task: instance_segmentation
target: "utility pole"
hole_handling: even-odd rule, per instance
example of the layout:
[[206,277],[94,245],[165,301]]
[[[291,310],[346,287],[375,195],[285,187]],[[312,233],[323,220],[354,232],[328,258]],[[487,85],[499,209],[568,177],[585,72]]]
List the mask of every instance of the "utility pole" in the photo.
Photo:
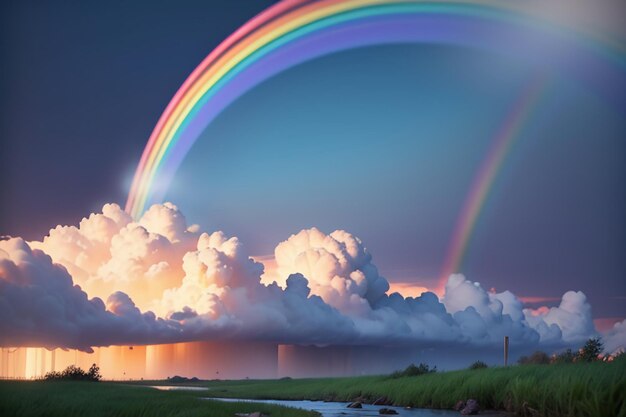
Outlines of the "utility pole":
[[509,342],[509,338],[508,336],[504,336],[504,366],[506,367],[508,364],[508,354]]

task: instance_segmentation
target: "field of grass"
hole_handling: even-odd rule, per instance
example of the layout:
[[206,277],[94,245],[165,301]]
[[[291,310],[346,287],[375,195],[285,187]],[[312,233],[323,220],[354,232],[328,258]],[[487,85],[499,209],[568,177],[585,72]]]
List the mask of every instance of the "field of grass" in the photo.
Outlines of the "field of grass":
[[216,397],[262,399],[301,399],[349,401],[359,397],[371,400],[384,395],[397,405],[418,407],[451,409],[458,400],[472,398],[478,400],[482,408],[511,411],[519,414],[562,417],[626,417],[626,360],[621,358],[611,363],[600,362],[553,365],[530,365],[437,373],[411,377],[391,378],[387,376],[374,376],[345,378],[226,381],[203,381],[197,384],[210,387],[209,395]]
[[0,416],[30,417],[41,416],[51,417],[98,416],[134,417],[139,416],[162,417],[192,417],[197,416],[232,417],[237,413],[247,413],[259,411],[272,417],[290,417],[301,416],[316,417],[316,413],[265,404],[241,403],[230,403],[199,399],[200,394],[180,391],[162,391],[140,386],[131,386],[113,383],[99,382],[31,381],[0,381]]

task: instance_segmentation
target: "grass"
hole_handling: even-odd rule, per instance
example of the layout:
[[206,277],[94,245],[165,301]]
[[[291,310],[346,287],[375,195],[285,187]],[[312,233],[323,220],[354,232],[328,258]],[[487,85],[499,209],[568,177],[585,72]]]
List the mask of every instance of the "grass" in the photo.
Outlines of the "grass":
[[132,417],[139,416],[162,417],[186,417],[203,416],[220,417],[224,416],[232,417],[237,413],[247,413],[259,411],[272,417],[287,417],[304,416],[315,417],[317,413],[266,404],[242,403],[230,403],[212,400],[203,400],[198,396],[206,396],[205,392],[161,391],[139,386],[129,386],[116,383],[96,382],[33,381],[0,381],[0,416],[38,416],[55,417],[90,416],[97,417],[101,416]]
[[[198,397],[299,400],[303,399],[349,401],[359,397],[368,402],[384,395],[397,405],[417,407],[451,409],[458,400],[472,398],[478,401],[482,408],[513,411],[519,415],[566,417],[626,417],[626,357],[610,363],[603,362],[547,365],[531,365],[446,372],[394,378],[387,376],[372,376],[345,378],[217,381],[186,382],[181,385],[205,386],[211,389],[206,392],[161,391],[119,383],[37,381],[33,382],[0,381],[0,416],[127,416],[232,416],[236,413],[260,411],[273,417],[314,416],[313,413],[265,404],[235,403],[202,400]],[[172,385],[171,381],[142,381],[143,384]]]
[[209,395],[216,397],[234,398],[300,400],[300,399],[350,401],[358,397],[369,400],[385,395],[397,405],[417,407],[451,409],[458,400],[472,398],[477,400],[482,408],[511,411],[518,414],[567,417],[600,417],[605,416],[626,417],[626,360],[621,358],[611,363],[602,362],[546,365],[531,365],[435,373],[409,377],[393,378],[386,376],[372,376],[344,378],[225,381],[202,381],[196,385],[210,386]]

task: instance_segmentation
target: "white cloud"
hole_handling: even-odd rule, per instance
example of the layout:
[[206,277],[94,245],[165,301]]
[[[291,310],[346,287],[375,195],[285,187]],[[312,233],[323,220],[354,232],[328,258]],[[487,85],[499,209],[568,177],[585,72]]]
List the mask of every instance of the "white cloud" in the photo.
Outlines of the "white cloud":
[[342,311],[365,311],[382,297],[389,288],[388,282],[380,276],[375,265],[371,262],[372,258],[359,239],[344,231],[339,230],[327,235],[315,228],[299,231],[277,246],[275,250],[276,272],[278,277],[277,282],[282,285],[290,274],[301,273],[309,280],[313,294],[318,295],[326,302]]
[[[577,342],[595,334],[589,305],[583,293],[567,292],[558,308],[535,310],[523,310],[521,301],[511,292],[491,293],[461,275],[451,275],[441,301],[431,291],[414,298],[388,292],[390,284],[379,273],[363,243],[356,237],[344,231],[335,231],[328,235],[314,228],[300,231],[275,248],[274,284],[263,279],[263,265],[253,260],[237,238],[225,236],[222,232],[200,233],[196,226],[188,227],[185,218],[173,204],[153,205],[136,223],[116,205],[104,205],[102,212],[82,220],[78,227],[57,226],[42,242],[33,242],[32,247],[48,252],[56,264],[41,250],[33,250],[19,238],[3,242],[1,254],[0,330],[4,330],[0,344],[81,347],[125,343],[140,340],[144,343],[156,343],[166,340],[190,341],[222,338],[272,341],[281,343],[354,344],[456,343],[483,346],[499,344],[505,334],[513,344],[534,346],[540,343],[554,345]],[[606,347],[623,344],[623,326],[615,329]],[[37,285],[26,285],[32,279]]]
[[626,350],[626,320],[616,323],[604,336],[605,351],[608,353],[614,353]]
[[122,291],[133,294],[133,299],[143,309],[149,309],[154,301],[160,299],[164,290],[178,286],[183,277],[182,260],[185,253],[194,248],[198,237],[197,226],[187,227],[186,220],[177,207],[170,203],[159,205],[153,205],[138,222],[132,222],[130,217],[116,204],[106,204],[100,214],[92,214],[80,222],[79,227],[69,226],[59,226],[54,229],[40,242],[31,242],[32,246],[46,252],[57,262],[65,266],[73,277],[75,282],[91,295],[105,298],[114,291]]
[[72,278],[64,267],[52,263],[51,258],[40,250],[32,250],[29,245],[20,238],[15,238],[0,242],[0,346],[41,346],[51,348],[61,346],[89,351],[92,346],[128,343],[164,342],[177,340],[180,333],[178,323],[158,319],[151,313],[142,314],[125,293],[117,292],[110,296],[106,306],[100,298],[90,298],[77,286],[73,285]]
[[559,307],[546,308],[537,310],[527,309],[524,310],[524,315],[527,321],[533,328],[537,329],[542,337],[542,341],[553,340],[559,337],[566,343],[576,343],[581,342],[588,338],[596,335],[596,333],[591,313],[591,307],[587,301],[585,294],[580,291],[568,291],[563,295]]

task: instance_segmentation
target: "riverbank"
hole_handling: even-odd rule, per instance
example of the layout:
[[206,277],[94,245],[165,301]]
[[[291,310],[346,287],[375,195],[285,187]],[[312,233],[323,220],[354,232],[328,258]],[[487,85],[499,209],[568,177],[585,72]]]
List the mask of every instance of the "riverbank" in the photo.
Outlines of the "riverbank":
[[477,399],[482,409],[510,411],[522,415],[581,417],[615,416],[626,417],[626,361],[623,357],[610,363],[602,362],[565,364],[512,366],[505,368],[497,368],[444,372],[408,377],[370,376],[346,378],[258,380],[226,381],[201,381],[194,384],[209,388],[207,395],[213,397],[288,400],[364,401],[371,402],[380,397],[387,397],[394,405],[425,408],[452,409],[459,400]]
[[202,399],[206,392],[174,391],[162,391],[145,387],[106,382],[26,381],[0,381],[0,416],[25,417],[37,417],[41,416],[52,417],[108,417],[112,416],[125,417],[145,416],[156,417],[233,417],[237,413],[251,413],[257,411],[272,417],[318,417],[317,413],[289,408],[277,405],[242,402],[227,402]]

